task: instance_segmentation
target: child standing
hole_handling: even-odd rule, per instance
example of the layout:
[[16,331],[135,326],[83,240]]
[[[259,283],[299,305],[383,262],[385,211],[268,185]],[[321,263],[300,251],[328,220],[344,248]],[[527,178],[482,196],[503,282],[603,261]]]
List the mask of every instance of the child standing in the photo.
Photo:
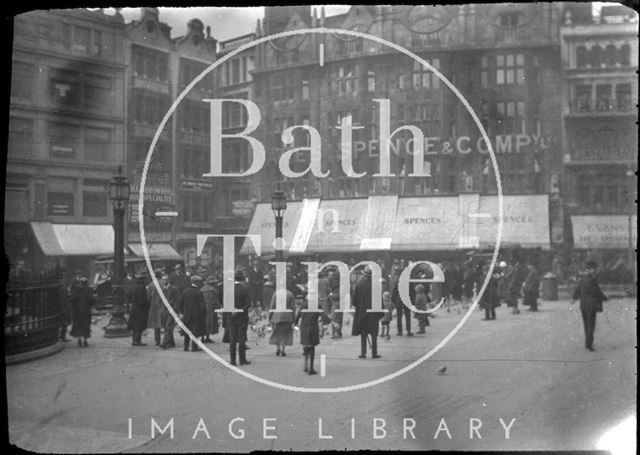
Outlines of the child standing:
[[[320,343],[319,328],[319,319],[322,314],[322,310],[318,310],[313,312],[304,312],[299,310],[294,321],[294,325],[298,325],[300,322],[300,342],[303,347],[304,361],[304,372],[313,375],[318,374],[314,369],[315,347]],[[306,298],[301,309],[308,309]]]
[[382,306],[384,310],[387,310],[381,320],[382,329],[381,330],[380,336],[386,338],[386,340],[390,340],[390,333],[389,329],[392,318],[392,312],[395,305],[393,303],[391,299],[391,292],[385,291],[382,296]]
[[[415,287],[416,294],[416,298],[415,307],[419,310],[424,311],[428,309],[428,304],[429,300],[425,292],[425,285],[420,284]],[[429,325],[429,314],[423,313],[416,313],[416,319],[418,319],[419,325],[419,329],[418,334],[425,334],[425,327]]]

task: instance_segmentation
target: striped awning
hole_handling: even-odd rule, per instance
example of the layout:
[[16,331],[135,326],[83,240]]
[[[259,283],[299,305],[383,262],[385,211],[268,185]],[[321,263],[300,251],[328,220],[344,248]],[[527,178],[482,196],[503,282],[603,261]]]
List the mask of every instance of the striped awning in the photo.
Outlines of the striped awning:
[[109,225],[71,224],[55,224],[48,222],[31,222],[31,226],[35,236],[44,254],[48,256],[98,256],[102,255],[113,254],[114,242],[114,234],[113,227]]

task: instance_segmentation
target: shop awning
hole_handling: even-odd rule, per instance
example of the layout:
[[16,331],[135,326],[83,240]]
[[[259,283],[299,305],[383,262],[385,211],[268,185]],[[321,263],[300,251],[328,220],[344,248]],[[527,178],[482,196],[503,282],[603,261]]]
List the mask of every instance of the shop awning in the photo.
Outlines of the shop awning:
[[463,234],[461,221],[457,213],[458,209],[458,197],[408,197],[399,199],[393,229],[391,249],[395,251],[440,250],[452,250],[458,248],[460,239]]
[[[498,196],[480,196],[476,194],[464,194],[459,196],[445,197],[412,197],[399,199],[393,233],[392,249],[399,251],[472,249],[479,248],[492,248],[496,242],[498,231]],[[548,200],[548,195],[503,196],[503,227],[501,245],[517,245],[523,248],[550,248]]]
[[362,199],[323,200],[320,204],[307,247],[307,253],[344,252],[355,252],[361,250],[362,235],[367,216],[368,200]]
[[[270,203],[257,203],[255,209],[248,232],[249,235],[259,235],[261,239],[261,254],[269,254],[274,252],[275,226],[275,218]],[[296,202],[289,202],[283,220],[283,237],[285,241],[285,251],[289,251],[289,247],[297,228],[303,206],[302,202],[298,201]],[[253,243],[247,238],[243,243],[240,254],[255,254]]]
[[35,236],[44,254],[48,256],[98,256],[102,255],[113,254],[114,240],[114,232],[111,225],[69,224],[53,224],[49,222],[31,222],[31,226]]
[[[582,249],[628,249],[630,229],[629,224],[629,217],[625,215],[572,215],[571,219],[573,230],[574,247]],[[631,222],[632,248],[636,249],[637,241],[637,215],[632,215]]]
[[[182,256],[172,248],[170,244],[166,243],[155,243],[147,242],[147,247],[150,259],[165,260],[181,260]],[[138,243],[130,243],[128,246],[137,257],[144,258],[144,254],[142,244]]]
[[[550,250],[549,199],[547,194],[541,195],[513,195],[503,196],[503,226],[501,246],[517,245],[523,248],[541,248],[545,250]],[[481,247],[493,248],[496,242],[498,225],[498,196],[481,196],[478,212],[478,233]],[[485,214],[490,215],[483,218]]]

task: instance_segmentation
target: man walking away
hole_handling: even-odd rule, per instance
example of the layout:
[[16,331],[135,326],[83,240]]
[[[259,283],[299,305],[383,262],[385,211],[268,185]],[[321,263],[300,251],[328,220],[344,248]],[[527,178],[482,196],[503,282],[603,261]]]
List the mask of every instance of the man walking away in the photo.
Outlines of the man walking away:
[[372,306],[372,274],[371,269],[367,266],[364,270],[362,279],[356,285],[352,294],[352,303],[355,307],[355,312],[353,320],[352,335],[355,336],[360,335],[361,339],[361,353],[359,358],[363,359],[366,358],[367,337],[370,335],[372,358],[380,358],[377,352],[377,341],[379,326],[379,321],[385,313],[381,312],[367,312]]
[[248,289],[244,281],[244,273],[239,269],[235,272],[234,295],[235,293],[234,308],[242,311],[228,314],[227,321],[229,334],[230,352],[230,365],[236,365],[236,351],[239,351],[239,361],[240,365],[247,365],[251,363],[246,358],[246,348],[248,321],[248,311],[251,306],[251,301]]
[[593,347],[594,336],[596,321],[596,314],[603,311],[602,302],[608,300],[600,288],[596,278],[597,274],[597,263],[593,261],[587,262],[586,273],[581,278],[579,283],[574,292],[572,304],[579,298],[585,333],[585,348],[591,351],[596,351]]

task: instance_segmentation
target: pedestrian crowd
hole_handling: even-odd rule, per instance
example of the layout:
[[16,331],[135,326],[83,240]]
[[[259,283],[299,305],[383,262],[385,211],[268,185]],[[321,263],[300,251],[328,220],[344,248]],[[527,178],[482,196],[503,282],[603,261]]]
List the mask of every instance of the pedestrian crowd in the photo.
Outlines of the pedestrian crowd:
[[[275,267],[264,268],[256,259],[250,263],[248,269],[238,268],[234,275],[234,313],[218,312],[223,306],[223,276],[219,269],[205,278],[192,271],[189,275],[180,263],[169,273],[164,269],[155,270],[155,277],[169,305],[191,334],[203,343],[213,343],[213,336],[223,330],[222,343],[229,343],[230,364],[243,366],[251,363],[247,358],[248,330],[253,330],[259,338],[269,336],[269,344],[276,347],[275,355],[284,357],[288,347],[294,344],[294,333],[298,331],[304,357],[304,371],[309,374],[317,374],[314,368],[315,348],[326,334],[336,341],[343,337],[343,314],[340,303],[340,272],[337,266],[329,265],[321,269],[318,278],[318,310],[314,312],[301,311],[308,308],[305,286],[307,282],[306,267],[287,262],[286,288],[275,290]],[[489,265],[483,261],[469,260],[459,264],[453,262],[438,264],[444,275],[444,284],[414,281],[433,278],[434,271],[426,264],[415,267],[410,275],[409,297],[415,312],[401,301],[398,279],[408,263],[402,259],[394,259],[388,268],[382,260],[377,261],[382,273],[380,311],[366,311],[374,308],[372,290],[372,272],[369,266],[354,270],[355,260],[350,265],[350,305],[353,312],[351,335],[360,337],[360,359],[366,358],[368,349],[373,360],[381,357],[378,351],[378,338],[390,340],[392,320],[396,320],[396,336],[414,336],[411,320],[416,319],[419,334],[425,334],[438,309],[449,312],[453,309],[466,310],[485,286],[478,303],[486,321],[496,320],[496,308],[505,302],[512,314],[519,314],[519,299],[532,312],[538,311],[540,278],[535,266],[521,261],[516,254],[511,264],[501,260],[488,278]],[[125,288],[125,299],[129,309],[128,329],[132,332],[132,346],[146,346],[142,341],[143,331],[153,330],[155,345],[165,350],[176,347],[174,336],[176,321],[165,305],[159,291],[144,271],[129,277]],[[67,289],[61,288],[60,302],[68,301],[70,305],[61,305],[61,338],[66,341],[66,327],[71,322],[70,336],[77,337],[79,346],[86,347],[91,334],[91,310],[96,301],[86,279],[79,271]],[[578,280],[572,299],[579,300],[585,328],[585,347],[592,351],[596,312],[602,311],[602,303],[606,298],[597,283],[597,264],[591,260]],[[198,344],[181,329],[184,351],[200,351]],[[102,284],[110,280],[106,269],[95,277],[94,283]],[[276,303],[281,297],[288,311],[278,311]]]

